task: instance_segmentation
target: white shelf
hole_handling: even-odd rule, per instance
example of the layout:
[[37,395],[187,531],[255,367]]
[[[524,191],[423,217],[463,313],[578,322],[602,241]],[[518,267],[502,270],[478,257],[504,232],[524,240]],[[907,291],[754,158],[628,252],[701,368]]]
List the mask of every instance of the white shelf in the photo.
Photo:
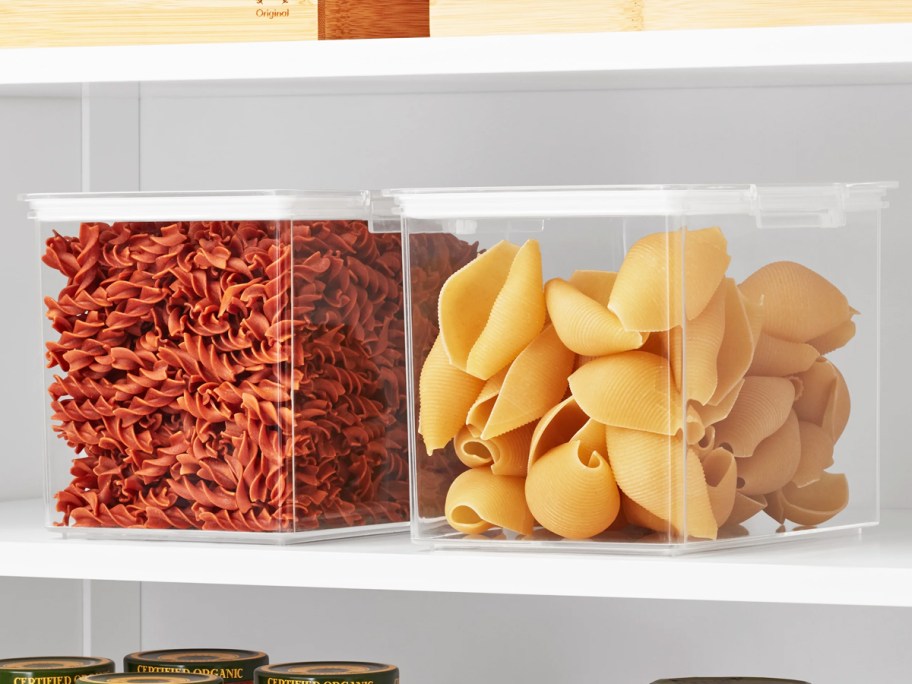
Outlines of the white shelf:
[[912,79],[912,24],[710,30],[418,39],[110,47],[10,49],[0,50],[0,86],[121,82],[249,81],[290,80],[313,82],[320,88],[395,88],[456,88],[503,84],[503,77],[520,87],[574,88],[591,84],[626,87],[696,85],[706,82],[739,85],[829,82],[894,82]]
[[859,534],[674,558],[649,558],[607,555],[444,551],[429,552],[415,548],[404,534],[282,547],[246,545],[66,539],[41,527],[43,512],[39,501],[0,503],[0,576],[268,586],[630,598],[912,607],[912,510],[887,512],[881,525]]

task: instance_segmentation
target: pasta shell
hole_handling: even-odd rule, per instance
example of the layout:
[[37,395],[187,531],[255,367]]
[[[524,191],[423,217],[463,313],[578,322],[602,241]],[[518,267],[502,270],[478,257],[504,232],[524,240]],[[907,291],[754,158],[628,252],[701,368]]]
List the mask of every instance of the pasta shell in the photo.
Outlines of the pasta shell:
[[596,451],[586,452],[581,441],[576,440],[551,450],[534,463],[525,484],[525,492],[529,508],[536,521],[550,531],[570,539],[585,539],[605,531],[616,518],[620,508],[620,495],[610,467],[606,459]]
[[547,411],[536,426],[531,439],[529,454],[529,469],[538,458],[559,445],[570,441],[587,425],[588,417],[578,405],[573,397],[569,397]]
[[603,424],[671,435],[681,429],[682,413],[681,396],[672,381],[670,368],[667,360],[649,353],[638,351],[630,351],[596,359],[577,370],[569,378],[571,393],[579,405],[588,416]]
[[738,459],[738,488],[744,495],[764,495],[778,490],[793,479],[801,459],[801,440],[798,417],[792,411],[783,425],[774,433],[762,441],[750,457]]
[[553,279],[545,285],[545,295],[548,314],[562,342],[574,352],[581,355],[598,356],[634,349],[642,345],[646,338],[645,334],[625,330],[616,316],[604,305],[582,293],[572,285],[560,279]]
[[768,514],[780,523],[789,520],[799,525],[812,526],[821,524],[832,518],[844,509],[848,502],[849,493],[846,475],[824,472],[816,482],[800,488],[792,484],[786,485],[783,489],[768,497],[769,503],[766,510]]
[[428,454],[447,445],[456,435],[465,424],[466,415],[482,388],[484,382],[454,367],[450,364],[443,347],[441,339],[438,337],[429,353],[422,369],[419,381],[419,400],[420,404],[418,432],[422,437]]
[[829,434],[822,428],[815,424],[804,421],[799,421],[801,444],[801,455],[799,465],[792,479],[792,483],[799,488],[809,485],[819,480],[824,470],[833,465],[834,442]]
[[478,378],[486,380],[508,365],[535,337],[545,324],[546,313],[543,291],[540,248],[537,241],[529,240],[520,248],[503,240],[455,273],[447,280],[441,291],[439,303],[440,334],[449,359],[453,365]]
[[466,466],[473,468],[490,466],[491,471],[496,475],[504,475],[525,477],[527,470],[529,447],[534,426],[530,424],[488,440],[483,439],[472,432],[472,428],[464,427],[457,436],[454,445],[458,457]]
[[573,353],[562,344],[553,327],[549,325],[523,350],[509,368],[482,433],[485,439],[492,438],[538,419],[563,398],[566,393],[568,377],[571,373],[575,358]]
[[728,447],[736,457],[749,457],[761,442],[779,429],[788,419],[795,396],[795,387],[787,378],[747,377],[734,405],[727,418],[715,424],[717,445]]
[[744,384],[744,378],[736,384],[728,394],[721,398],[717,404],[709,404],[697,407],[698,412],[704,425],[708,427],[723,420],[728,417],[737,399]]
[[467,415],[466,424],[472,427],[479,435],[488,421],[495,402],[503,384],[508,369],[506,368],[501,371],[485,382],[477,398],[470,408]]
[[724,525],[731,515],[735,502],[737,490],[737,461],[727,449],[717,448],[705,455],[702,459],[702,465],[706,481],[712,512],[718,526]]
[[763,331],[779,339],[794,342],[804,342],[821,336],[844,324],[852,316],[852,311],[845,297],[840,290],[819,274],[800,264],[788,261],[770,263],[757,270],[740,285],[740,289],[751,299],[763,302],[764,312]]
[[460,474],[451,484],[445,501],[445,513],[448,523],[456,530],[465,534],[479,534],[493,527],[498,527],[524,534],[531,534],[535,522],[525,502],[524,478],[496,475],[488,468],[474,468]]
[[850,319],[820,336],[807,342],[816,349],[820,355],[824,355],[844,346],[853,338],[856,332],[856,324]]
[[818,351],[810,344],[781,340],[765,333],[761,333],[757,345],[749,373],[753,375],[782,377],[806,371],[819,356]]
[[754,320],[758,318],[759,307],[749,308],[746,299],[740,292],[732,279],[726,278],[719,287],[725,292],[724,317],[724,332],[717,359],[717,385],[712,397],[706,403],[716,405],[720,403],[724,397],[729,396],[734,388],[741,381],[752,362],[756,337],[753,332]]
[[833,363],[821,357],[805,372],[797,376],[802,383],[803,391],[800,397],[795,403],[795,410],[800,420],[813,423],[826,429],[832,437],[834,442],[838,440],[844,430],[849,418],[851,406],[848,388],[842,375]]
[[704,439],[706,432],[706,428],[696,407],[692,404],[688,404],[686,411],[686,422],[685,439],[687,444],[692,445],[699,443]]
[[570,277],[569,284],[591,299],[604,306],[608,304],[611,292],[618,274],[614,272],[591,270],[576,270]]
[[[681,327],[672,328],[669,332],[670,358],[674,378],[677,388],[683,388],[685,382],[684,363],[687,367],[685,396],[687,400],[694,400],[702,404],[709,403],[716,389],[718,382],[718,357],[724,334],[726,289],[720,287],[701,314]],[[686,361],[683,357],[685,347],[687,356]]]
[[767,504],[767,500],[765,496],[761,495],[749,496],[737,491],[732,511],[726,523],[728,525],[732,525],[741,524],[766,508]]
[[669,522],[653,514],[638,504],[632,499],[622,493],[621,498],[621,510],[619,516],[622,516],[631,524],[671,536],[674,532]]
[[607,450],[604,425],[593,420],[589,419],[572,437],[570,441],[580,441],[582,445],[581,449],[582,453],[591,453],[596,452],[607,458]]
[[681,324],[683,319],[692,320],[699,315],[710,301],[724,275],[730,261],[727,251],[727,243],[720,229],[715,227],[698,230],[682,230],[653,233],[639,240],[631,247],[620,268],[610,296],[608,308],[615,313],[626,329],[644,332],[668,330]]
[[660,519],[669,521],[672,527],[681,534],[701,538],[716,539],[718,528],[711,506],[708,489],[702,466],[696,452],[686,448],[680,435],[672,437],[640,431],[609,427],[606,432],[609,461],[620,489],[635,502]]

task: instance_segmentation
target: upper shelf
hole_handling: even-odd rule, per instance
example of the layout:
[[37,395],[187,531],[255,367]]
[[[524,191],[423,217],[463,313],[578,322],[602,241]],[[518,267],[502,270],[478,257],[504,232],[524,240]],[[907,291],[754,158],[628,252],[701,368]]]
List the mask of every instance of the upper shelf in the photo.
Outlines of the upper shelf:
[[898,82],[912,80],[912,24],[883,24],[877,25],[710,30],[415,39],[281,42],[264,43],[25,49],[0,49],[0,86],[125,82],[244,81],[294,83],[311,90],[434,89],[500,88],[657,87],[712,84],[737,85]]
[[694,600],[912,607],[912,510],[887,512],[881,526],[853,535],[673,558],[515,552],[421,551],[404,534],[282,547],[248,545],[63,539],[42,527],[43,511],[39,501],[0,503],[0,576],[355,589]]

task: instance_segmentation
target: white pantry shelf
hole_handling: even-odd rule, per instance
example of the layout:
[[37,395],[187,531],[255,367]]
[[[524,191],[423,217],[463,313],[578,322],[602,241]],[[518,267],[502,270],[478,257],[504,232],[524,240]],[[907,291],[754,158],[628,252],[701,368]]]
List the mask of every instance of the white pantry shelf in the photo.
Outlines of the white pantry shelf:
[[0,503],[0,576],[267,586],[597,597],[912,607],[912,511],[887,511],[880,526],[858,534],[672,558],[569,554],[446,551],[426,551],[416,548],[404,534],[290,546],[64,539],[42,527],[43,509],[38,500]]
[[[0,86],[129,82],[242,81],[296,83],[301,87],[331,92],[341,89],[365,90],[502,88],[659,87],[716,84],[743,86],[780,84],[904,82],[912,81],[912,24],[868,25],[481,37],[108,47],[0,49]],[[0,93],[16,93],[5,86]]]

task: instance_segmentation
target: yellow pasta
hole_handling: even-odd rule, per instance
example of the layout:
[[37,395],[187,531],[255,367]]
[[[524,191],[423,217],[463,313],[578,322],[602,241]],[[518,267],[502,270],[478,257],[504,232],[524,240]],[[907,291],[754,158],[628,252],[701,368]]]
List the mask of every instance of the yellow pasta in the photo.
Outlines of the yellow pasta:
[[489,468],[474,468],[460,474],[451,485],[446,498],[445,513],[447,521],[455,530],[467,534],[480,534],[493,527],[498,527],[524,534],[532,533],[534,521],[525,501],[524,478],[498,475],[493,474]]
[[668,521],[664,520],[648,511],[622,492],[621,495],[621,510],[618,517],[623,516],[629,524],[634,525],[670,536],[675,532]]
[[576,270],[569,279],[569,284],[585,295],[603,306],[607,306],[617,276],[616,272],[589,270]]
[[849,418],[851,404],[848,388],[842,375],[833,363],[821,357],[807,372],[797,375],[803,386],[802,396],[795,402],[795,409],[799,419],[816,424],[827,430],[834,442],[838,440],[844,430]]
[[732,525],[741,524],[766,508],[767,504],[767,500],[765,496],[761,495],[750,496],[737,492],[735,496],[734,504],[730,515],[726,523],[728,525]]
[[440,334],[449,359],[453,365],[478,378],[486,380],[508,365],[535,337],[544,326],[546,315],[543,290],[540,247],[537,241],[529,240],[520,248],[503,240],[452,275],[442,287],[439,303]]
[[856,332],[856,326],[853,320],[848,320],[820,336],[807,342],[816,349],[820,355],[825,355],[847,344],[854,336]]
[[464,425],[467,412],[483,387],[484,382],[454,367],[450,364],[443,348],[441,339],[438,337],[431,349],[422,369],[419,381],[419,400],[420,404],[418,432],[422,437],[428,454],[447,445],[456,435]]
[[647,334],[625,330],[616,316],[603,304],[591,298],[562,279],[552,279],[545,285],[545,295],[548,313],[557,333],[564,344],[571,350],[580,355],[597,356],[635,349],[642,345]]
[[819,480],[824,470],[833,465],[834,442],[831,436],[824,429],[813,423],[803,421],[799,421],[801,445],[801,455],[799,465],[792,479],[792,483],[798,487],[803,487],[811,484]]
[[525,491],[529,508],[536,521],[550,531],[570,539],[585,539],[605,531],[616,518],[620,507],[620,495],[609,464],[603,456],[595,451],[587,452],[579,439],[551,450],[534,463],[526,480]]
[[590,418],[580,429],[575,432],[570,441],[579,441],[582,443],[581,452],[586,453],[596,452],[607,458],[607,450],[605,432],[605,426]]
[[682,403],[680,394],[674,386],[668,361],[655,355],[639,351],[630,351],[593,360],[577,370],[569,378],[571,393],[579,405],[588,416],[603,424],[671,435],[681,429],[682,415]]
[[490,439],[483,439],[469,427],[463,428],[457,436],[454,443],[456,454],[465,465],[472,468],[489,466],[494,474],[525,477],[527,470],[529,448],[534,426],[530,424]]
[[687,444],[692,445],[700,443],[705,438],[706,432],[706,427],[703,422],[701,416],[696,407],[692,404],[688,404],[686,411],[685,424],[685,439]]
[[806,342],[826,334],[841,326],[851,318],[853,312],[842,292],[818,273],[798,263],[786,261],[770,263],[757,270],[740,285],[740,289],[751,299],[763,302],[764,314],[763,331],[779,339],[794,342]]
[[696,452],[686,448],[681,436],[672,437],[640,431],[609,427],[606,432],[609,461],[619,487],[626,495],[653,515],[668,521],[677,532],[694,537],[716,539],[718,528],[711,506],[708,489],[702,466]]
[[771,376],[781,377],[806,371],[815,362],[819,355],[818,351],[811,344],[781,340],[765,333],[761,333],[749,371],[750,375]]
[[732,513],[737,491],[737,465],[736,460],[728,449],[716,448],[701,458],[702,465],[707,485],[711,508],[717,524],[720,527],[726,523]]
[[702,406],[697,406],[696,409],[700,416],[703,424],[708,427],[723,420],[728,417],[737,399],[744,384],[744,380],[742,377],[734,386],[727,395],[723,396],[716,404],[709,404]]
[[727,243],[720,229],[715,227],[699,230],[683,230],[653,233],[639,240],[631,247],[620,268],[610,296],[608,308],[615,313],[626,329],[643,332],[668,330],[681,324],[683,319],[692,320],[700,314],[709,302],[722,279],[730,261],[727,251]]
[[761,442],[750,457],[736,459],[738,463],[737,474],[741,493],[748,495],[764,495],[778,490],[792,480],[798,468],[801,458],[801,439],[798,417],[791,410],[785,423],[775,432]]
[[586,425],[589,418],[578,405],[573,397],[569,397],[547,411],[537,424],[532,436],[529,453],[529,469],[538,458],[559,445],[570,441]]
[[721,404],[723,398],[730,395],[735,387],[743,378],[751,364],[754,352],[756,336],[753,331],[753,322],[758,319],[759,307],[749,307],[745,298],[738,289],[733,279],[725,278],[719,287],[725,292],[724,317],[724,333],[717,359],[717,384],[713,395],[707,403],[713,405]]
[[575,357],[561,342],[552,326],[548,325],[518,356],[509,367],[482,433],[485,439],[492,438],[538,419],[566,395],[568,377],[572,370]]
[[[718,382],[718,357],[724,335],[726,288],[720,287],[700,315],[682,326],[672,328],[669,332],[670,360],[676,386],[681,389],[685,381],[684,364],[686,363],[686,399],[705,404],[709,402],[716,390]],[[685,362],[683,356],[685,347],[687,357]]]
[[798,487],[793,484],[788,484],[781,490],[768,496],[768,505],[765,512],[782,524],[787,519],[801,526],[813,526],[821,524],[832,518],[844,509],[848,502],[849,493],[846,475],[824,472],[817,481],[804,487]]
[[787,378],[747,377],[736,401],[727,418],[715,424],[716,431],[715,435],[717,444],[729,448],[736,457],[749,457],[761,442],[779,429],[788,419],[795,396],[795,387]]
[[508,368],[505,368],[487,380],[469,410],[466,419],[466,424],[474,429],[479,435],[488,421],[495,402],[503,384]]

